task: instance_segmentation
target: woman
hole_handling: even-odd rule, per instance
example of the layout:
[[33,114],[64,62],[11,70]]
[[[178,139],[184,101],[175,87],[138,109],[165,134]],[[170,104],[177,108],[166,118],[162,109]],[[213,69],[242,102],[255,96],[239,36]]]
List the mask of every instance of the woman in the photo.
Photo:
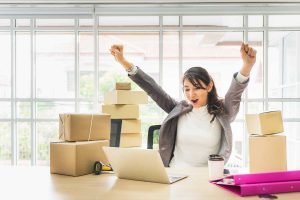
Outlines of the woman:
[[242,43],[240,50],[243,63],[241,70],[233,75],[232,83],[223,100],[219,99],[213,80],[206,70],[200,67],[192,67],[185,72],[182,80],[184,93],[187,99],[179,102],[171,97],[148,75],[139,68],[126,60],[123,54],[123,45],[112,45],[110,51],[115,58],[125,69],[128,73],[130,78],[142,88],[168,115],[162,124],[160,129],[159,140],[159,149],[163,162],[166,167],[182,167],[189,166],[193,167],[206,166],[209,154],[218,154],[224,157],[225,163],[228,161],[232,150],[232,133],[230,124],[235,118],[238,112],[242,93],[248,85],[250,72],[256,60],[256,50],[246,44]]

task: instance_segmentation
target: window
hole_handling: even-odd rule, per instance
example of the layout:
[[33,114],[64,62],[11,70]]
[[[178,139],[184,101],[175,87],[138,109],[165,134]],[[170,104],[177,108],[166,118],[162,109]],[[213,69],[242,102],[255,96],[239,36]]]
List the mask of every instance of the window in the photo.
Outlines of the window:
[[[233,73],[238,71],[242,65],[239,48],[242,41],[247,41],[258,50],[258,54],[249,85],[243,96],[239,114],[232,125],[233,133],[233,151],[229,165],[243,167],[247,166],[247,135],[244,122],[245,113],[261,112],[265,110],[282,109],[285,129],[288,140],[288,163],[289,169],[299,168],[299,147],[300,139],[297,133],[300,125],[300,61],[300,27],[297,19],[300,18],[300,4],[287,4],[269,5],[269,11],[273,10],[272,15],[264,11],[265,4],[254,4],[258,9],[255,13],[241,4],[230,6],[219,4],[208,5],[196,4],[181,6],[171,4],[165,7],[160,5],[121,5],[116,12],[115,5],[87,5],[66,10],[58,5],[39,5],[46,7],[47,12],[41,15],[37,7],[29,5],[11,8],[8,4],[8,9],[3,16],[0,12],[0,110],[0,165],[49,165],[49,141],[58,138],[58,114],[64,112],[99,112],[105,92],[112,90],[116,81],[130,81],[125,71],[110,55],[109,49],[112,44],[121,43],[125,46],[125,54],[128,59],[148,73],[173,97],[179,101],[183,98],[181,78],[184,71],[193,66],[203,66],[213,75],[219,96],[224,97],[230,83]],[[146,143],[146,133],[149,125],[160,124],[166,114],[151,100],[148,105],[142,105],[140,113],[142,124],[143,142]],[[138,86],[132,82],[134,90],[139,90]]]

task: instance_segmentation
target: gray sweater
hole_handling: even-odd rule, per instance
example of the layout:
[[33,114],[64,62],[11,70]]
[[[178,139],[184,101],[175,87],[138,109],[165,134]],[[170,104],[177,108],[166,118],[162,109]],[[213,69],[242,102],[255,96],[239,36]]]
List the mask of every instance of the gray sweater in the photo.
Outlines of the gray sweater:
[[[133,75],[128,76],[143,89],[164,111],[168,113],[168,115],[162,124],[159,133],[159,150],[163,163],[167,168],[173,156],[177,132],[177,127],[179,116],[189,112],[193,109],[192,105],[188,104],[185,100],[179,102],[174,99],[169,95],[148,75],[139,68],[138,67],[137,73]],[[236,73],[233,78],[230,87],[227,92],[224,99],[225,113],[220,115],[216,116],[216,120],[220,122],[222,128],[221,139],[218,155],[219,154],[224,157],[226,163],[230,156],[232,149],[232,132],[230,124],[235,118],[239,110],[240,103],[242,94],[248,84],[249,80],[245,83],[240,83],[235,79]]]

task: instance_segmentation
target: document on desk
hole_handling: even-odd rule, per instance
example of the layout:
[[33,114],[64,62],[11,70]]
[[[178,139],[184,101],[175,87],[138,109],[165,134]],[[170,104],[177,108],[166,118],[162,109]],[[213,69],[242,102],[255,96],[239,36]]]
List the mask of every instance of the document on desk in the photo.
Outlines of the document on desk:
[[212,181],[210,182],[222,188],[241,196],[247,196],[265,194],[283,193],[292,192],[300,192],[300,170],[296,170],[294,171],[284,171],[263,173],[241,174],[228,176],[224,178],[219,180]]

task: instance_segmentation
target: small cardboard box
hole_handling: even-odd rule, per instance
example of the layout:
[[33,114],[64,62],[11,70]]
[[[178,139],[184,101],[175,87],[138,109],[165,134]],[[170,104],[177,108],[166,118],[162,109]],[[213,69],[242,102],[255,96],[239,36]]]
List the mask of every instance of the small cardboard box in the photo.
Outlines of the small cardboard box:
[[121,134],[120,141],[120,147],[140,147],[142,143],[142,137],[141,133],[128,133],[124,134]]
[[271,135],[269,136],[249,136],[249,170],[252,174],[252,172],[263,172],[278,171],[282,171],[287,170],[287,166],[286,143],[286,136],[282,135]]
[[257,114],[246,114],[246,122],[248,133],[251,135],[264,135],[280,133],[284,131],[283,125],[282,116],[280,111],[271,111],[269,112],[264,112]]
[[76,141],[99,140],[109,140],[110,136],[110,128],[111,126],[110,115],[106,114],[59,114],[59,139],[67,141]]
[[123,120],[122,121],[121,134],[130,133],[140,133],[141,131],[141,120],[138,119],[130,120],[125,119]]
[[102,148],[104,146],[109,146],[109,140],[103,140],[101,141],[96,141],[74,142],[50,142],[50,169],[51,173],[53,173],[74,176],[79,176],[89,174],[93,172],[94,164],[96,161],[100,161],[108,165],[108,161]]
[[131,83],[129,82],[116,82],[116,84],[115,89],[118,90],[131,90]]
[[137,105],[102,105],[102,111],[103,113],[107,113],[111,115],[111,119],[138,119],[139,117],[139,106]]
[[148,102],[148,98],[147,94],[143,91],[122,90],[115,90],[109,92],[104,95],[104,104],[147,104]]

